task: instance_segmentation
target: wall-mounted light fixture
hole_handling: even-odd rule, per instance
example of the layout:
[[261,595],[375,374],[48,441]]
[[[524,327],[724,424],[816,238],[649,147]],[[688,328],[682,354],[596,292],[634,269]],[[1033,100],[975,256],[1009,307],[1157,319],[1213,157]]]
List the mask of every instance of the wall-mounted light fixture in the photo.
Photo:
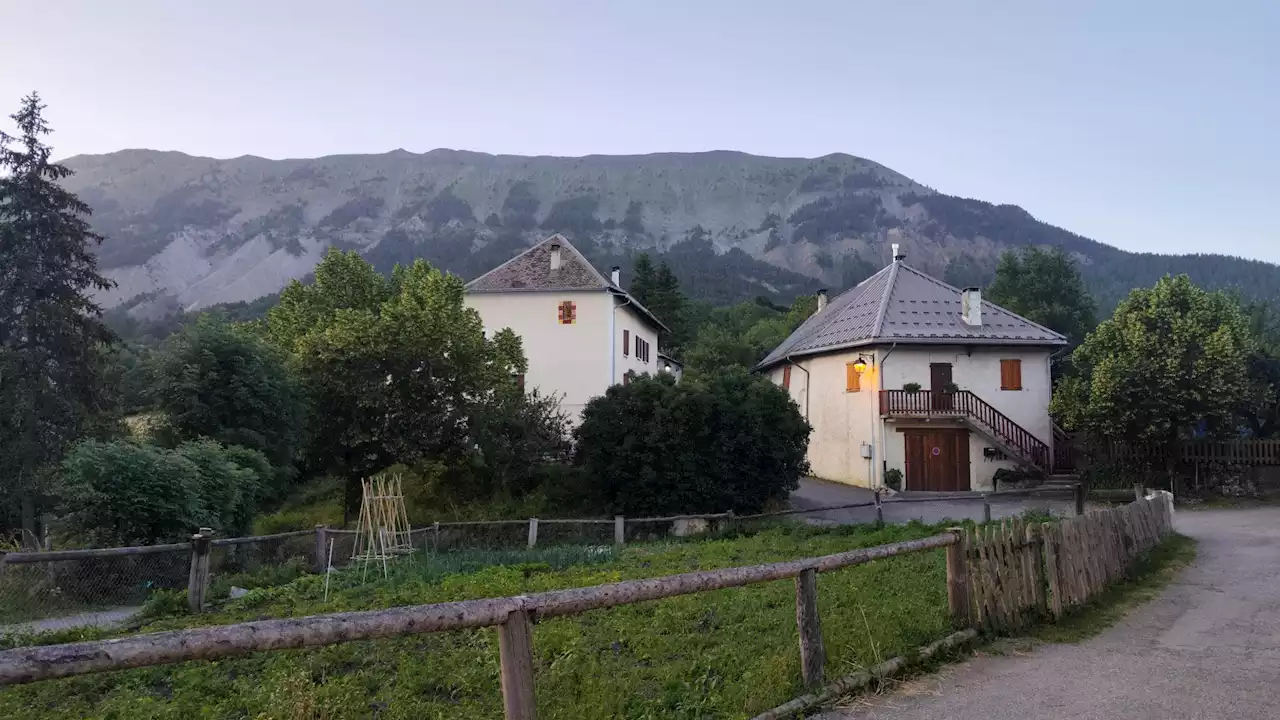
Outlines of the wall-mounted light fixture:
[[868,367],[868,360],[860,354],[853,364],[854,370],[861,375]]

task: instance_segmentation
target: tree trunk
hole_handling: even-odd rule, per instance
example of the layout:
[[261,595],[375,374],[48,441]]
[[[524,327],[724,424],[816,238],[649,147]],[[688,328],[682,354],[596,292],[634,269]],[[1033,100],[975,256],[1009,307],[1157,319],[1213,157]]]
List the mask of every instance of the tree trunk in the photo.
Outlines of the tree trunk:
[[344,525],[349,525],[356,517],[359,510],[362,497],[362,483],[360,477],[349,475],[346,479],[343,508],[344,512]]
[[38,549],[39,537],[37,533],[35,499],[28,491],[21,496],[21,504],[22,526],[23,531],[21,543],[24,549],[31,550]]

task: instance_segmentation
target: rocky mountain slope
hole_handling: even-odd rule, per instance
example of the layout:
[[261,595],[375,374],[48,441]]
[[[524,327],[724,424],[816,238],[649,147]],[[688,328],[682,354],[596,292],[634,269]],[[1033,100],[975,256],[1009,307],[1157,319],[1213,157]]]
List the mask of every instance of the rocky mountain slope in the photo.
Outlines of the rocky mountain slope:
[[106,155],[76,156],[65,161],[76,173],[64,182],[94,208],[93,225],[108,238],[99,251],[102,265],[119,286],[99,298],[106,307],[126,306],[141,315],[255,298],[278,290],[292,278],[305,277],[329,246],[359,250],[382,268],[420,256],[469,278],[505,260],[538,237],[563,231],[598,264],[624,264],[632,250],[667,254],[694,296],[724,302],[762,294],[780,299],[824,285],[836,289],[856,282],[889,260],[889,244],[900,242],[914,265],[957,284],[981,283],[990,276],[1000,250],[1030,243],[1061,246],[1076,255],[1105,306],[1134,286],[1150,284],[1163,272],[1186,272],[1210,287],[1237,285],[1260,297],[1280,296],[1280,266],[1220,256],[1163,256],[1130,254],[1039,222],[1020,208],[946,196],[872,161],[841,154],[812,159],[769,158],[731,152],[566,158],[506,156],[447,150],[273,160],[249,156],[223,160],[147,150],[128,150]]

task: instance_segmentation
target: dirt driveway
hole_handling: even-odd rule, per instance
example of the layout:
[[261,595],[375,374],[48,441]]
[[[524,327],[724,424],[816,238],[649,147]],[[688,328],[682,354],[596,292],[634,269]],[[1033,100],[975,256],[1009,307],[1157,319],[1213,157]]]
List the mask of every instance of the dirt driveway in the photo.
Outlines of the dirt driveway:
[[1178,512],[1177,529],[1199,540],[1199,557],[1157,599],[1141,607],[1100,636],[1076,645],[1044,645],[1022,656],[984,656],[945,670],[937,676],[907,685],[910,691],[867,698],[850,709],[822,715],[827,719],[890,720],[927,719],[986,720],[1057,718],[1087,719],[1280,718],[1280,508]]

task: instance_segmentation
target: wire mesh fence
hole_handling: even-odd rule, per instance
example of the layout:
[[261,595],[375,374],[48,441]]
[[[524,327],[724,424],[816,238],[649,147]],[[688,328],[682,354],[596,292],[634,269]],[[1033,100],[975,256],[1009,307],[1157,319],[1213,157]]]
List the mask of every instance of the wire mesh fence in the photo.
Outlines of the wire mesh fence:
[[83,556],[74,551],[67,553],[36,553],[48,557],[25,563],[22,558],[32,554],[13,554],[0,563],[0,625],[9,625],[47,618],[112,608],[140,606],[158,589],[184,589],[188,582],[190,550],[186,544],[146,548],[149,552]]
[[[651,518],[505,520],[439,523],[411,530],[412,548],[442,567],[448,566],[447,557],[506,557],[509,553],[558,547],[601,548],[618,545],[758,532],[778,523],[799,522],[816,524],[961,520],[983,521],[1041,511],[1057,515],[1073,515],[1072,489],[1053,491],[1023,491],[955,496],[900,496],[885,500],[739,516],[729,513]],[[108,608],[122,608],[142,606],[156,590],[184,590],[193,582],[193,542],[172,545],[6,554],[0,562],[0,632],[17,623]],[[228,598],[235,588],[251,589],[290,582],[302,575],[350,565],[358,536],[351,530],[319,528],[263,536],[213,539],[208,548],[208,576],[200,597],[216,602]]]

